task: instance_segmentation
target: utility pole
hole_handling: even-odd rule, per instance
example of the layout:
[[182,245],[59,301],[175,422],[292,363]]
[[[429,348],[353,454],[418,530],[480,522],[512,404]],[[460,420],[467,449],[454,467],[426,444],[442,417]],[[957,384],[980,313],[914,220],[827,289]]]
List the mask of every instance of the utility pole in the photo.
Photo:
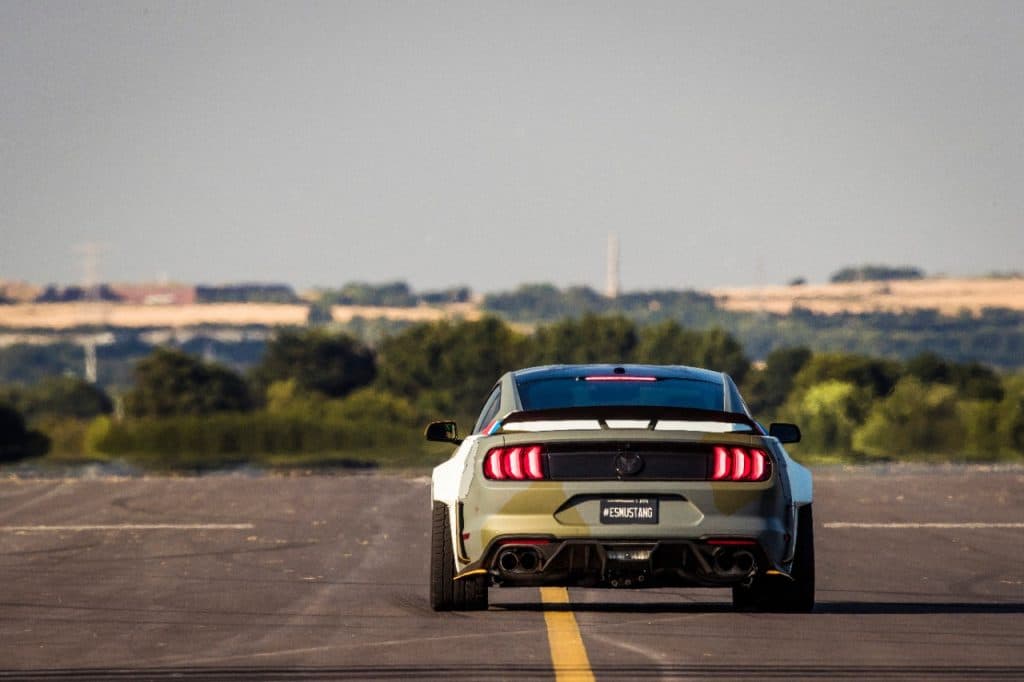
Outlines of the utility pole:
[[[74,250],[82,256],[82,267],[83,273],[82,286],[86,301],[91,302],[100,301],[99,261],[101,252],[104,248],[102,244],[95,242],[85,242],[75,246]],[[84,354],[84,376],[87,382],[95,384],[98,378],[97,342],[94,336],[83,337],[82,343]]]
[[83,343],[83,347],[85,355],[85,380],[91,384],[96,384],[98,379],[97,344],[94,338],[86,338]]

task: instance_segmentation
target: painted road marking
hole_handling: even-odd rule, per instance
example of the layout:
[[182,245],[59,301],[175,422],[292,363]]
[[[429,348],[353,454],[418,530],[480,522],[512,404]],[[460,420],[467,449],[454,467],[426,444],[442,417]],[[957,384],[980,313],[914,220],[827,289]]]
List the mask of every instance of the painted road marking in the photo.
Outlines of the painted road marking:
[[1024,529],[1024,522],[987,523],[979,522],[945,523],[941,522],[925,522],[921,523],[909,522],[874,523],[850,522],[828,522],[823,524],[825,528],[844,529],[979,529]]
[[37,525],[15,526],[0,526],[0,532],[74,532],[97,531],[135,531],[158,530],[250,530],[255,527],[250,522],[241,524],[101,524],[79,525]]
[[[591,682],[595,680],[574,614],[568,610],[545,610],[544,614],[556,682]],[[554,605],[569,605],[569,597],[567,589],[562,587],[546,587],[540,589],[542,603]]]

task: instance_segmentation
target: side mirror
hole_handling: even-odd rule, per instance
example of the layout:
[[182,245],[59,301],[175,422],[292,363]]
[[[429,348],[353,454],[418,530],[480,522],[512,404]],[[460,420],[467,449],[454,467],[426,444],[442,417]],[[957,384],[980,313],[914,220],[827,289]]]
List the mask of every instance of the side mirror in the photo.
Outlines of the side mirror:
[[428,441],[447,442],[452,443],[457,445],[462,443],[462,439],[458,438],[458,431],[456,422],[452,421],[437,421],[429,424],[426,428],[424,436]]
[[769,435],[777,439],[782,443],[798,443],[801,439],[801,432],[797,425],[789,423],[772,423],[769,428]]

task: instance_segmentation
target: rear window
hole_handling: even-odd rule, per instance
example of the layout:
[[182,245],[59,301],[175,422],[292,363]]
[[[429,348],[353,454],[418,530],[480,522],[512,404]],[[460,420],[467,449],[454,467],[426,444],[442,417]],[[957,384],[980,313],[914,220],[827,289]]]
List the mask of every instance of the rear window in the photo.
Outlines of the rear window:
[[718,383],[687,379],[665,378],[649,381],[588,380],[583,377],[541,379],[517,382],[520,396],[524,410],[538,410],[577,407],[610,406],[676,407],[724,411],[723,386]]

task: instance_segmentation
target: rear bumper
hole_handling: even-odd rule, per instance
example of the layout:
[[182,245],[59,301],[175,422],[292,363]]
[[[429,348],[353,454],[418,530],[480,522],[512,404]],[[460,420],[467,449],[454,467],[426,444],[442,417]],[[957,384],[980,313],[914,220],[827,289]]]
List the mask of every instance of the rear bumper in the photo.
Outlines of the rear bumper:
[[[733,584],[737,576],[707,569],[716,553],[708,541],[733,539],[748,541],[758,569],[783,571],[793,530],[791,507],[775,476],[763,483],[660,482],[550,482],[473,486],[457,511],[457,548],[462,571],[486,569],[497,584],[611,584],[611,574],[622,567],[608,565],[608,552],[617,547],[641,546],[651,552],[652,562],[642,582],[661,584]],[[657,524],[606,524],[601,521],[600,500],[632,497],[658,499],[659,515]],[[497,563],[501,549],[522,540],[545,542],[534,546],[541,569],[521,572],[503,571]]]
[[486,572],[491,584],[502,586],[542,586],[546,585],[627,588],[678,586],[726,587],[748,581],[752,576],[770,571],[780,572],[755,540],[709,538],[697,540],[634,539],[612,541],[578,539],[504,538],[493,543],[478,566],[469,568],[462,574]]

